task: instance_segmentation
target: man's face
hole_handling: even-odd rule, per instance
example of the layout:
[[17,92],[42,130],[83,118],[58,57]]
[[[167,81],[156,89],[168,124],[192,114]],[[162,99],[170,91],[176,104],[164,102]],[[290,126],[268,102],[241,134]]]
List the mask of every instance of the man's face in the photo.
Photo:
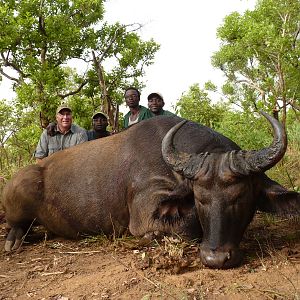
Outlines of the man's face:
[[152,97],[148,100],[148,107],[152,113],[157,114],[161,111],[164,105],[164,101],[160,97],[154,96]]
[[131,90],[127,90],[125,94],[125,99],[126,103],[129,108],[135,108],[139,106],[140,97],[138,92],[135,90],[133,90],[129,89]]
[[66,131],[70,129],[71,128],[72,120],[72,115],[71,111],[67,109],[63,109],[56,115],[56,119],[58,126],[61,131]]
[[106,129],[108,125],[108,121],[107,119],[103,117],[97,116],[97,117],[93,119],[93,129],[96,131],[106,131]]

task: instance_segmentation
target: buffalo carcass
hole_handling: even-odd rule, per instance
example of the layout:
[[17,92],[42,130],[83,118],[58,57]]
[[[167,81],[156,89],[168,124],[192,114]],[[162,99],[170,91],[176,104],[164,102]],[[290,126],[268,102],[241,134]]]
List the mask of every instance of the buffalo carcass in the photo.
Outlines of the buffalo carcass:
[[5,246],[6,250],[10,251],[19,247],[22,237],[34,218],[49,230],[59,235],[69,238],[75,238],[83,234],[121,234],[128,228],[134,236],[150,236],[156,232],[167,233],[177,233],[191,238],[203,236],[200,251],[202,262],[207,266],[214,268],[228,268],[240,265],[242,255],[238,247],[247,226],[251,221],[257,209],[268,212],[289,215],[300,215],[300,194],[287,190],[267,177],[264,172],[276,164],[284,155],[287,144],[285,132],[275,119],[263,113],[273,127],[274,135],[272,144],[267,148],[255,151],[244,151],[229,139],[207,127],[175,117],[156,117],[142,122],[120,133],[107,138],[89,142],[58,152],[43,160],[41,165],[31,165],[19,171],[6,186],[3,193],[3,205],[8,223],[11,227]]

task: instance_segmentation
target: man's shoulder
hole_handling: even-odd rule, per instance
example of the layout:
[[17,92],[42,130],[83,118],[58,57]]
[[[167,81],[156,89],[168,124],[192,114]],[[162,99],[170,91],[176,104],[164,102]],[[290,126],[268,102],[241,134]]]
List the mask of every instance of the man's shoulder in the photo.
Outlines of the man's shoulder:
[[149,119],[147,118],[152,118],[153,116],[153,115],[149,109],[141,105],[139,106],[140,112],[140,120]]
[[77,140],[78,138],[80,142],[88,141],[88,139],[87,130],[75,124],[72,124],[71,127],[71,131],[74,137],[76,137]]
[[86,129],[83,128],[78,125],[74,124],[72,124],[71,127],[71,131],[74,133],[85,133],[87,132]]
[[175,114],[167,110],[163,110],[163,111],[162,115],[169,116],[177,116]]
[[89,130],[87,131],[86,131],[88,138],[89,141],[95,139],[94,134],[94,130]]
[[[139,105],[139,112],[141,113],[145,113],[149,112],[149,109],[141,105]],[[130,110],[124,115],[124,119],[126,117],[129,117],[131,115],[131,111]]]
[[47,129],[43,129],[43,130],[40,137],[41,140],[46,140],[44,139],[48,140],[50,136],[48,134]]

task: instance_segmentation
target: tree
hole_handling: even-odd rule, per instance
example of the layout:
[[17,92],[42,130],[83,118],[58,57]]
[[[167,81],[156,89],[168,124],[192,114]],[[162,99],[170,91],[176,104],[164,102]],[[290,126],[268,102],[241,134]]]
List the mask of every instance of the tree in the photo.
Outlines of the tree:
[[0,100],[0,173],[0,177],[4,177],[9,178],[16,168],[26,165],[32,158],[32,154],[38,138],[40,134],[40,132],[37,120],[35,121],[34,115],[32,111],[22,112],[22,117],[15,104],[7,104],[4,100]]
[[[121,90],[128,83],[136,82],[138,86],[143,84],[138,81],[144,73],[144,66],[153,63],[154,54],[160,47],[153,41],[143,42],[136,33],[128,31],[127,26],[118,24],[108,25],[102,22],[104,14],[103,1],[89,0],[57,0],[53,1],[45,0],[0,0],[0,22],[2,29],[0,37],[0,74],[8,78],[14,82],[14,89],[17,94],[17,103],[27,111],[28,109],[39,111],[41,126],[45,127],[53,118],[55,114],[55,109],[60,102],[78,101],[83,102],[92,97],[95,105],[91,110],[98,108],[102,109],[111,116],[111,120],[114,124],[116,106],[123,101]],[[87,71],[83,74],[75,69],[71,71],[65,65],[73,59],[77,64],[79,59]],[[111,67],[111,62],[119,64]],[[84,102],[80,104],[86,106]]]
[[[100,93],[101,98],[100,109],[108,114],[110,123],[113,130],[118,130],[118,107],[124,100],[123,94],[125,88],[129,86],[133,82],[136,87],[142,87],[140,81],[145,72],[145,67],[153,63],[154,56],[160,47],[152,39],[149,41],[142,41],[136,32],[143,26],[139,24],[123,25],[118,23],[111,25],[105,23],[97,33],[98,34],[97,43],[92,51],[92,61],[94,67],[90,73],[91,78],[97,78],[98,85],[92,85],[93,81],[89,81],[91,85],[87,88],[90,90],[91,86],[95,88],[94,93]],[[110,63],[108,66],[107,59]]]
[[[75,91],[66,91],[65,80],[66,74],[63,66],[69,59],[82,57],[93,38],[93,27],[104,15],[103,1],[87,0],[75,0],[71,2],[67,0],[48,1],[44,0],[2,0],[0,8],[0,22],[2,32],[0,38],[0,73],[13,81],[20,102],[27,106],[38,107],[41,112],[41,122],[43,126],[49,121],[50,115],[60,100],[75,92],[87,83],[82,79]],[[10,70],[15,71],[12,76]]]
[[212,57],[212,64],[222,70],[227,77],[227,81],[223,88],[223,92],[229,96],[231,100],[245,110],[259,107],[273,112],[274,116],[278,118],[278,112],[282,112],[282,121],[285,126],[287,109],[290,105],[296,112],[300,102],[300,70],[299,66],[300,56],[300,0],[259,0],[254,11],[246,11],[244,15],[235,12],[226,17],[224,23],[217,31],[217,35],[221,42],[221,47]]
[[[223,114],[226,110],[226,104],[220,103],[213,104],[209,96],[207,89],[201,89],[198,84],[193,84],[189,89],[187,93],[184,93],[176,104],[176,112],[180,114],[181,117],[197,122],[212,128],[218,128],[218,123],[222,120]],[[211,83],[210,82],[209,87],[207,82],[206,87],[212,89]]]

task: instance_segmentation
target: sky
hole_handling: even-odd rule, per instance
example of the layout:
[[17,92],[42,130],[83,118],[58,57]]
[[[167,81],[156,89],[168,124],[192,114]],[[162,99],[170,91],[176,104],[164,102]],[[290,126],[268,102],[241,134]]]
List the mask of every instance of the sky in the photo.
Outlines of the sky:
[[188,0],[184,1],[164,0],[109,0],[106,4],[106,19],[113,22],[118,21],[124,24],[130,24],[136,22],[144,24],[139,34],[144,41],[152,38],[162,46],[156,54],[154,64],[147,68],[145,79],[146,86],[142,91],[140,104],[147,106],[147,96],[152,92],[158,92],[162,94],[166,104],[165,108],[172,111],[172,107],[177,101],[181,97],[182,93],[187,92],[190,86],[198,82],[201,88],[209,79],[220,86],[224,79],[221,71],[213,68],[210,63],[211,57],[219,48],[219,41],[216,36],[217,28],[221,26],[226,15],[234,11],[242,13],[247,9],[254,10],[256,0]]
[[[144,25],[139,34],[144,41],[152,38],[162,46],[156,54],[154,64],[146,68],[146,73],[144,80],[146,86],[141,92],[141,99],[140,104],[147,106],[147,96],[152,92],[158,92],[163,95],[166,109],[173,111],[172,107],[185,91],[186,93],[190,86],[197,83],[202,87],[206,81],[210,80],[219,85],[224,81],[221,71],[213,68],[210,63],[212,54],[219,49],[219,41],[216,36],[217,28],[221,26],[225,16],[234,11],[242,13],[247,9],[253,10],[257,0],[188,0],[182,1],[176,0],[107,0],[105,7],[106,11],[105,20],[111,23],[118,21],[123,24],[140,23]],[[11,83],[5,78],[0,86],[1,98],[12,98]]]

